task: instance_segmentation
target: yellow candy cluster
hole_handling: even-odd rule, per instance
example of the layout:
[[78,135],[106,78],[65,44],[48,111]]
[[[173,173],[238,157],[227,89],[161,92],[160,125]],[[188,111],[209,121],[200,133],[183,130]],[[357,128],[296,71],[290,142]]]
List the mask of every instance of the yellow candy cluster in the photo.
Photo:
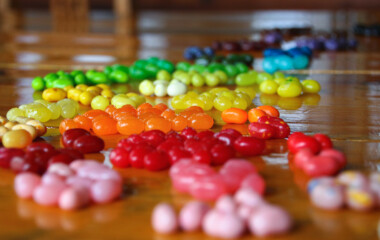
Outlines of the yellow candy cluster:
[[206,92],[199,94],[193,91],[191,91],[183,95],[173,97],[171,101],[171,106],[175,109],[185,109],[191,106],[196,106],[200,107],[206,111],[210,110],[214,108],[220,111],[233,107],[235,108],[246,109],[251,105],[253,99],[255,98],[256,94],[255,90],[251,87],[237,87],[234,91],[227,88],[214,88]]

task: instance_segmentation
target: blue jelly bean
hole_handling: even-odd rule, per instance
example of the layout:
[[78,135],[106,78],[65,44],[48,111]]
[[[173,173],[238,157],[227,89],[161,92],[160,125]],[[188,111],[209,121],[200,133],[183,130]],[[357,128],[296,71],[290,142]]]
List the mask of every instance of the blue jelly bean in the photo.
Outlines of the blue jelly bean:
[[287,54],[293,57],[300,55],[305,55],[301,49],[302,48],[294,47],[296,48],[292,48],[287,51]]
[[195,59],[195,55],[190,51],[187,50],[187,48],[184,52],[184,55],[183,55],[186,60],[194,60]]
[[263,53],[264,57],[269,57],[283,55],[287,53],[281,49],[270,48],[266,48],[268,49],[265,49]]
[[277,66],[275,62],[275,57],[268,57],[264,58],[262,65],[264,71],[269,73],[272,74],[278,70]]
[[312,54],[312,49],[308,48],[310,47],[305,46],[303,47],[298,48],[306,55],[310,58]]
[[307,67],[309,64],[309,58],[307,56],[303,55],[298,55],[293,58],[293,65],[295,69],[303,69],[307,68]]
[[213,49],[210,47],[205,47],[203,50],[204,54],[210,57],[213,57],[215,54],[214,49]]
[[339,44],[337,40],[338,39],[327,39],[325,42],[325,47],[327,50],[334,51],[338,50],[339,46]]
[[275,61],[278,64],[276,64],[279,70],[289,70],[294,69],[293,63],[293,59],[290,56],[284,55],[280,56],[279,55]]

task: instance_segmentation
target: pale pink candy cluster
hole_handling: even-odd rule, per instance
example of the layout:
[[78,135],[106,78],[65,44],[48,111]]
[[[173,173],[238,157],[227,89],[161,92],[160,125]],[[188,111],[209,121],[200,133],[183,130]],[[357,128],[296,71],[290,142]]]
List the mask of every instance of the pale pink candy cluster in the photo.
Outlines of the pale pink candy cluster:
[[221,238],[236,238],[242,236],[248,228],[253,235],[262,237],[266,236],[283,234],[289,231],[292,225],[292,220],[288,213],[280,207],[269,204],[258,194],[251,189],[243,188],[238,191],[233,197],[229,195],[225,195],[219,198],[216,203],[214,208],[210,208],[206,203],[194,201],[187,204],[181,209],[178,217],[173,207],[166,203],[158,204],[154,209],[152,215],[152,225],[155,231],[160,233],[167,234],[174,233],[181,229],[186,232],[191,231],[203,230],[208,235]]
[[56,163],[51,165],[42,177],[33,173],[22,173],[16,176],[14,187],[17,195],[21,198],[33,198],[36,203],[47,206],[58,206],[62,209],[69,210],[75,210],[87,206],[92,202],[100,204],[110,202],[118,198],[122,191],[122,178],[117,172],[94,160],[77,160],[68,165],[61,163]]
[[173,186],[177,191],[190,194],[196,199],[208,201],[213,201],[226,194],[232,194],[242,187],[251,189],[262,195],[265,190],[265,182],[262,177],[258,174],[256,169],[253,164],[244,159],[230,159],[225,163],[218,173],[213,168],[208,165],[197,163],[190,159],[182,159],[173,165],[170,170],[170,175]]

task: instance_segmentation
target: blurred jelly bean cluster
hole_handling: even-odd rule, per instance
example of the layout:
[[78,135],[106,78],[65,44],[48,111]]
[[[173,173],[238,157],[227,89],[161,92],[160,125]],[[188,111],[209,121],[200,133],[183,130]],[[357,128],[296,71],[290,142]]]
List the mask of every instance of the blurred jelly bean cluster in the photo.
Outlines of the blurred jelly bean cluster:
[[345,171],[334,177],[324,177],[312,179],[308,184],[308,191],[310,199],[313,205],[319,208],[327,210],[334,210],[341,209],[344,207],[358,211],[369,211],[380,206],[380,174],[377,172],[372,172],[367,176],[358,171]]
[[311,50],[320,51],[337,51],[352,50],[356,49],[358,44],[357,40],[353,38],[349,38],[342,36],[327,37],[323,36],[315,36],[313,37],[303,37],[297,38],[294,40],[297,46],[302,48],[303,47],[307,47],[311,49]]
[[264,59],[262,64],[263,70],[271,74],[279,70],[283,71],[295,69],[306,69],[309,65],[312,53],[310,48],[306,47],[296,47],[288,50],[284,50],[275,48],[271,48],[265,49],[263,53]]
[[356,35],[365,36],[374,36],[379,37],[380,35],[380,24],[378,23],[374,24],[358,24],[354,26],[354,32]]

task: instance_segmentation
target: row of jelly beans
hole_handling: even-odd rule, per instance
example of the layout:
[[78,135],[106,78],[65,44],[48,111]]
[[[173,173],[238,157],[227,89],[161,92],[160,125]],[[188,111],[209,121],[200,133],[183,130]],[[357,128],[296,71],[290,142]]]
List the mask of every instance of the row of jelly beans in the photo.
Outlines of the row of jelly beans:
[[83,114],[73,119],[66,119],[61,122],[59,128],[61,133],[72,128],[81,128],[91,130],[97,135],[110,135],[119,133],[125,135],[138,134],[144,131],[155,130],[160,130],[166,133],[171,130],[180,131],[189,126],[198,129],[210,129],[214,123],[213,118],[207,114],[199,107],[190,107],[177,115],[173,110],[167,108],[166,104],[160,104],[153,106],[148,103],[144,103],[137,108],[137,109],[130,105],[126,105],[117,109],[113,105],[109,105],[105,110],[90,110]]
[[263,70],[269,73],[273,73],[277,71],[283,71],[295,69],[304,69],[308,67],[310,62],[311,55],[311,51],[308,47],[304,47],[300,48],[296,47],[286,51],[279,49],[266,49],[263,54],[264,58],[262,65]]

